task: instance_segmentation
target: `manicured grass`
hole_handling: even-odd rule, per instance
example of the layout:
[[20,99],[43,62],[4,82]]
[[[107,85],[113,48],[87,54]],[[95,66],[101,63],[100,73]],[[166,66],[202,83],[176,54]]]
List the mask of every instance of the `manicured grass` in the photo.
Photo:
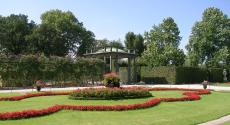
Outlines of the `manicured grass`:
[[9,97],[13,96],[22,95],[22,93],[17,93],[11,92],[13,93],[0,93],[0,97]]
[[[61,110],[63,111],[46,116],[20,120],[0,121],[0,125],[42,125],[74,125],[78,124],[83,125],[143,125],[154,125],[152,124],[165,125],[169,124],[172,125],[176,125],[181,124],[186,125],[195,124],[207,121],[218,118],[225,115],[230,114],[230,93],[224,92],[214,92],[210,95],[203,95],[201,100],[197,101],[183,102],[165,102],[161,103],[157,106],[151,108],[138,110],[128,111],[69,111]],[[83,101],[69,100],[67,96],[50,96],[48,97],[38,97],[22,100],[18,102],[8,102],[4,101],[0,102],[0,112],[11,111],[16,111],[24,109],[39,108],[46,107],[50,105],[57,104],[93,105],[100,104],[108,105],[123,104],[131,104],[141,102],[146,100],[149,98],[141,99],[117,100],[103,101],[81,100]],[[181,97],[182,91],[153,91],[154,98],[157,97]]]
[[230,121],[227,122],[223,124],[220,125],[230,125]]

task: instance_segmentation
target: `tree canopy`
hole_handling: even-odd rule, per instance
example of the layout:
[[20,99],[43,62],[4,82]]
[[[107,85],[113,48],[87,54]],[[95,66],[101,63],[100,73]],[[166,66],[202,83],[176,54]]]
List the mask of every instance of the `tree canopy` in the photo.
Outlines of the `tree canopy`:
[[127,49],[132,49],[137,50],[138,54],[141,55],[144,50],[144,37],[143,39],[142,35],[139,34],[137,35],[132,32],[128,32],[125,36],[125,40],[124,42]]
[[209,67],[212,66],[216,67],[220,65],[219,61],[220,62],[227,64],[229,64],[230,37],[230,19],[219,9],[211,7],[212,8],[207,8],[203,13],[202,20],[195,23],[195,24],[192,29],[192,32],[189,39],[189,43],[186,47],[188,51],[188,55],[191,65],[195,66],[204,64]]
[[10,16],[4,17],[0,17],[0,48],[1,52],[5,52],[4,53],[17,55],[23,53],[27,53],[29,43],[28,42],[26,39],[26,36],[30,34],[35,26],[34,22],[33,21],[29,22],[27,16],[25,15],[20,14],[18,15],[11,14]]
[[41,24],[37,25],[32,21],[29,22],[27,16],[22,14],[16,15],[13,14],[9,16],[5,17],[0,16],[0,52],[4,52],[4,53],[16,55],[23,54],[32,54],[43,53],[48,56],[52,55],[59,56],[65,56],[71,53],[76,54],[80,56],[89,48],[93,45],[94,40],[94,36],[93,32],[89,31],[84,27],[82,22],[79,22],[72,12],[68,11],[67,12],[59,10],[51,10],[46,12],[41,15]]
[[143,60],[152,67],[158,66],[175,65],[181,65],[183,64],[185,60],[185,56],[182,50],[178,48],[181,38],[179,35],[180,32],[178,27],[176,23],[174,22],[173,18],[169,17],[167,18],[165,18],[162,23],[157,26],[155,24],[153,27],[150,31],[145,33],[145,38],[147,47],[142,56]]
[[124,47],[120,39],[118,40],[113,40],[104,39],[100,40],[96,40],[94,43],[94,47],[96,48],[100,48],[109,47],[107,46],[112,47],[113,47],[121,49],[125,48]]
[[34,46],[32,47],[34,52],[41,52],[45,54],[46,55],[51,55],[64,56],[70,53],[75,53],[81,56],[84,52],[85,54],[86,49],[92,46],[94,39],[94,35],[91,31],[85,30],[87,29],[83,27],[83,23],[79,22],[72,12],[68,11],[64,12],[60,10],[52,10],[46,12],[41,15],[41,19],[42,21],[38,28],[34,30],[32,34],[28,38]]

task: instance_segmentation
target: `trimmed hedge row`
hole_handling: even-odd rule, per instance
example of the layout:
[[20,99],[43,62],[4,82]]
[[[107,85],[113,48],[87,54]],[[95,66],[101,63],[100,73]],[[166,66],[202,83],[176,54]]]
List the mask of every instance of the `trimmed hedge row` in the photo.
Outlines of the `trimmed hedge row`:
[[34,84],[36,80],[41,80],[46,81],[46,80],[58,83],[64,83],[64,81],[69,81],[73,83],[77,83],[82,82],[89,80],[102,80],[104,71],[103,72],[104,67],[104,63],[101,59],[77,58],[63,57],[51,56],[47,57],[43,55],[27,55],[13,56],[1,55],[0,53],[0,80],[3,84],[3,87],[20,86],[30,86]]
[[163,84],[174,83],[176,82],[176,71],[175,67],[156,67],[152,69],[148,67],[142,67],[141,70],[141,80],[145,82],[146,83],[151,84],[156,83],[160,84],[159,83]]
[[211,68],[209,69],[208,70],[208,77],[210,82],[223,82],[223,69],[219,68]]
[[141,70],[141,80],[148,84],[177,84],[196,83],[200,83],[205,80],[209,80],[211,82],[223,82],[223,69],[219,68],[213,68],[205,69],[207,68],[189,67],[180,67],[170,66],[172,67],[167,66],[164,66],[160,67],[151,68],[147,67],[142,67]]
[[208,78],[206,69],[202,68],[194,67],[176,67],[176,82],[175,82],[176,84],[187,83],[200,83],[207,79]]

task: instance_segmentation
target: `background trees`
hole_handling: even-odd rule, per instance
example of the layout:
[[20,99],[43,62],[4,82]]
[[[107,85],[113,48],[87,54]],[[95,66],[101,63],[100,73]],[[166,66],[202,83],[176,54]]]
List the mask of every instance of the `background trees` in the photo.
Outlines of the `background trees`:
[[41,19],[42,21],[38,28],[34,30],[32,34],[28,38],[31,42],[33,46],[32,48],[32,52],[38,52],[46,54],[44,55],[49,55],[64,56],[70,53],[74,53],[78,55],[82,55],[86,50],[86,49],[91,47],[93,43],[94,39],[94,35],[91,31],[85,30],[87,29],[83,27],[83,23],[79,22],[72,12],[68,11],[64,12],[60,10],[52,10],[46,12],[41,15]]
[[155,24],[153,27],[150,31],[145,33],[145,38],[147,47],[143,54],[142,58],[152,67],[158,66],[175,65],[181,65],[184,63],[185,57],[185,56],[182,50],[178,48],[181,38],[179,35],[180,32],[178,27],[177,25],[171,17],[167,17],[169,18],[164,19],[162,23],[157,26]]
[[187,45],[188,55],[190,62],[192,66],[196,66],[199,64],[204,64],[208,67],[214,66],[215,67],[219,66],[220,65],[219,61],[225,64],[229,64],[229,60],[230,40],[230,20],[221,10],[211,7],[213,8],[207,8],[203,13],[202,20],[195,23],[195,24],[192,29],[192,34],[190,35],[189,44]]
[[109,46],[109,47],[113,47],[121,49],[125,48],[124,47],[120,39],[116,40],[110,40],[112,41],[105,39],[101,39],[103,40],[96,40],[94,43],[94,47],[97,48],[103,48]]
[[76,54],[80,56],[89,48],[93,45],[94,39],[94,34],[83,26],[83,23],[78,21],[76,17],[69,11],[65,12],[60,10],[51,10],[46,12],[41,15],[41,25],[36,25],[33,21],[29,22],[26,15],[15,15],[13,14],[7,17],[0,17],[0,50],[5,53],[17,55],[20,54],[30,54],[43,53],[48,56],[52,55],[61,56],[65,56],[69,54],[69,53]]
[[29,43],[28,42],[26,39],[26,36],[30,34],[31,34],[32,30],[35,26],[34,22],[33,21],[29,22],[27,16],[22,14],[18,15],[11,14],[10,16],[4,17],[0,17],[0,48],[1,52],[4,52],[8,54],[12,54],[17,55],[23,53],[27,53]]
[[137,52],[140,56],[144,50],[144,37],[143,39],[142,35],[139,34],[137,35],[132,32],[128,32],[125,36],[125,40],[124,42],[127,49],[133,49],[137,50]]

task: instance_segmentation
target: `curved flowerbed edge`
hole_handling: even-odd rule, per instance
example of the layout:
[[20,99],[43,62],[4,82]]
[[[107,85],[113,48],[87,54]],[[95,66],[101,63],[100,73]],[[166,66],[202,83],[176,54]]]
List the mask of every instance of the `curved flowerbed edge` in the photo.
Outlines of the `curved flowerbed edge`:
[[[160,103],[161,102],[166,102],[185,101],[192,101],[199,100],[202,98],[198,95],[208,94],[212,93],[208,90],[185,89],[172,88],[151,88],[148,90],[152,91],[156,91],[161,89],[164,90],[179,90],[188,91],[183,93],[183,95],[185,95],[185,97],[177,98],[159,98],[151,99],[143,103],[134,104],[124,105],[118,105],[110,106],[98,105],[84,106],[64,105],[55,105],[44,109],[38,110],[26,110],[15,112],[10,112],[0,113],[0,120],[5,120],[18,119],[29,118],[33,117],[42,116],[50,114],[57,112],[61,110],[69,110],[88,111],[118,111],[131,110],[147,108],[152,107]],[[41,96],[60,95],[66,95],[70,93],[66,92],[62,93],[58,92],[49,92],[48,95],[46,91],[46,94],[42,93],[37,93],[32,95],[34,96],[22,96],[25,97],[32,97]],[[20,100],[24,98],[20,97],[22,98],[16,97],[18,98],[13,98]],[[12,100],[8,99],[11,101],[15,101],[16,100]]]

